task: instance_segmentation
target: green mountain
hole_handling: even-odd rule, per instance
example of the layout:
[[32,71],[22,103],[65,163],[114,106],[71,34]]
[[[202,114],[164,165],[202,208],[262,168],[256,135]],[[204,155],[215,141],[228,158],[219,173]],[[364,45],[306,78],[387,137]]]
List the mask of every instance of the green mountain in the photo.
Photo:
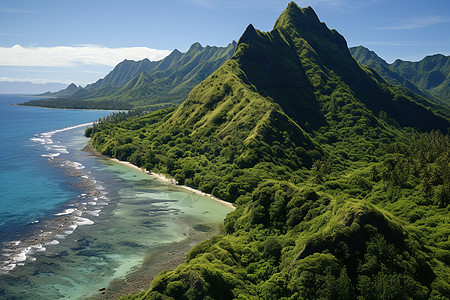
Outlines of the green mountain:
[[209,46],[203,47],[198,43],[194,43],[185,54],[175,50],[168,56],[159,62],[152,62],[147,59],[140,61],[134,61],[126,60],[117,65],[108,75],[94,83],[83,88],[79,87],[75,89],[71,86],[64,90],[47,96],[58,97],[49,99],[27,101],[24,105],[66,108],[129,109],[144,107],[151,110],[179,104],[187,98],[189,91],[218,68],[233,55],[237,43],[233,42],[226,47],[213,47]]
[[418,62],[413,62],[398,60],[391,64],[389,64],[378,56],[373,51],[361,46],[350,48],[350,52],[357,61],[373,68],[388,81],[393,84],[403,85],[415,92],[425,96],[438,103],[450,107],[450,57],[439,54],[428,56]]
[[[128,81],[137,76],[143,72],[150,71],[157,65],[161,62],[157,61],[154,62],[146,59],[139,61],[125,60],[120,63],[108,74],[104,78],[100,79],[94,83],[86,86],[86,89],[90,90],[93,89],[99,89],[107,87],[120,87],[127,83]],[[166,59],[182,56],[182,53],[175,49]]]
[[89,95],[88,101],[100,102],[103,101],[110,101],[125,102],[133,107],[140,107],[152,105],[166,105],[179,104],[186,99],[192,88],[202,81],[224,63],[228,59],[233,55],[237,43],[233,42],[226,47],[203,47],[198,43],[194,43],[185,54],[179,55],[174,51],[168,58],[163,60],[150,71],[143,72],[133,78],[124,85],[118,90],[106,96]]
[[69,97],[76,93],[79,90],[83,88],[80,86],[78,86],[73,83],[72,83],[65,88],[59,91],[55,92],[47,92],[36,96],[55,97]]
[[430,91],[434,95],[439,98],[448,102],[450,98],[450,57],[439,54],[428,56],[418,62],[403,61],[398,59],[392,64],[391,68],[424,90]]
[[450,246],[448,241],[450,216],[450,137],[444,134],[450,127],[449,121],[425,108],[426,99],[404,88],[390,85],[372,69],[360,65],[352,58],[344,38],[320,21],[312,8],[300,8],[292,1],[277,20],[272,31],[263,33],[250,25],[239,40],[234,56],[193,89],[180,107],[161,110],[146,115],[126,117],[123,113],[108,117],[86,131],[93,147],[103,154],[129,161],[148,170],[174,177],[178,182],[235,203],[237,207],[224,221],[224,234],[195,246],[186,257],[186,262],[174,270],[163,272],[154,279],[149,290],[125,299],[357,299],[412,299],[442,298],[450,296]]

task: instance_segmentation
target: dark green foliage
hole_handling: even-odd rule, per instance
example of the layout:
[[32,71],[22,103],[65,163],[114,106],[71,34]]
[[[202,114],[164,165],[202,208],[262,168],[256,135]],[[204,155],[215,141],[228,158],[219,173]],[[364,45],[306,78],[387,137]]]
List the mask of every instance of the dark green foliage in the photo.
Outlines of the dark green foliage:
[[416,103],[416,95],[387,85],[376,73],[357,64],[349,54],[343,38],[320,22],[311,8],[301,9],[292,2],[277,21],[273,31],[265,34],[249,26],[240,40],[234,56],[193,90],[181,106],[123,120],[99,123],[93,131],[92,144],[100,153],[131,161],[149,170],[171,176],[178,181],[236,204],[237,208],[224,221],[225,234],[199,244],[186,256],[186,262],[174,270],[161,273],[153,282],[149,291],[134,295],[136,299],[411,299],[444,298],[450,295],[449,195],[450,187],[450,140],[446,134],[449,122]]
[[350,48],[350,52],[357,61],[374,69],[389,82],[396,85],[402,85],[419,94],[429,99],[433,104],[428,104],[449,118],[450,114],[450,57],[438,54],[432,56],[428,56],[418,62],[412,62],[397,60],[393,63],[389,64],[385,61],[376,55],[376,53],[366,48],[361,46]]

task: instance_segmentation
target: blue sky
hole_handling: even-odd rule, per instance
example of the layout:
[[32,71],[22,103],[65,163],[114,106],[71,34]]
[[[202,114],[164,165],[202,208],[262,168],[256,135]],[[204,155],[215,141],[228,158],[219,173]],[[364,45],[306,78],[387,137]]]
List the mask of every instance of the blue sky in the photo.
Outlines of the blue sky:
[[[108,0],[1,0],[0,5],[0,81],[69,82],[85,85],[105,76],[116,64],[126,58],[138,60],[147,57],[154,61],[160,59],[175,49],[185,52],[192,43],[199,41],[203,45],[225,46],[233,40],[238,40],[249,23],[264,31],[271,30],[275,21],[290,1],[276,0],[130,0],[123,1]],[[362,45],[374,51],[388,62],[398,59],[417,61],[428,55],[439,53],[450,55],[450,0],[308,0],[296,2],[301,7],[312,6],[321,20],[341,33],[346,39],[349,46]]]

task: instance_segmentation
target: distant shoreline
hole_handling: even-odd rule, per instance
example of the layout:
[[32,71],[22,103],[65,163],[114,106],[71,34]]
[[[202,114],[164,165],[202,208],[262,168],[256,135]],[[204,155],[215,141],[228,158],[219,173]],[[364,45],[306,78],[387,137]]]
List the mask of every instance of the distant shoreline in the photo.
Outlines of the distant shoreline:
[[225,201],[216,197],[212,195],[193,188],[185,185],[178,185],[176,179],[166,177],[165,175],[147,171],[127,161],[123,161],[107,156],[101,154],[92,147],[89,142],[82,150],[92,154],[118,163],[123,164],[152,176],[166,183],[188,190],[193,193],[199,195],[207,197],[220,203],[223,205],[228,207],[235,211],[236,207],[233,203]]
[[13,103],[9,105],[11,105],[25,107],[30,107],[39,108],[50,109],[69,110],[77,110],[81,111],[85,110],[100,111],[120,112],[124,111],[128,111],[130,110],[108,109],[104,109],[86,108],[66,108],[50,107],[31,105],[25,105],[22,103]]

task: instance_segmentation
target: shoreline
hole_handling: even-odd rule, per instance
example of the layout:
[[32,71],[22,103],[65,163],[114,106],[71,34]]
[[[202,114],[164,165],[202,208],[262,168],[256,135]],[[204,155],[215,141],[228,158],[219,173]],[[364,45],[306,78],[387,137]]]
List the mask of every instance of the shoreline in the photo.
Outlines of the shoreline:
[[24,107],[28,107],[39,108],[48,109],[67,110],[76,110],[83,111],[87,110],[94,111],[103,111],[114,112],[118,111],[120,112],[125,111],[129,111],[129,108],[128,110],[110,109],[104,109],[86,108],[65,108],[51,107],[39,106],[27,105],[23,105],[23,103],[13,103],[9,105]]
[[115,158],[110,157],[103,155],[99,153],[91,146],[89,142],[82,150],[90,153],[97,156],[125,165],[140,171],[154,177],[155,178],[164,182],[189,191],[197,195],[207,197],[217,202],[221,203],[221,204],[230,208],[234,211],[236,207],[233,203],[225,201],[216,197],[212,195],[193,188],[185,185],[179,185],[175,179],[166,177],[165,175],[147,171],[127,161],[122,161]]
[[[150,288],[150,284],[157,275],[166,270],[174,270],[180,265],[184,263],[187,253],[191,250],[194,245],[206,240],[217,234],[221,234],[221,228],[218,224],[203,232],[198,232],[190,230],[185,240],[177,242],[171,242],[161,247],[154,252],[146,254],[141,265],[135,267],[123,277],[114,279],[97,291],[93,290],[93,293],[86,300],[107,300],[118,299],[121,297],[146,291]],[[144,173],[167,184],[187,190],[191,193],[209,198],[234,211],[235,207],[232,203],[224,201],[213,196],[190,187],[182,185],[177,185],[175,179],[166,177],[165,175],[146,171],[139,167],[127,161],[123,161],[100,154],[92,146],[88,142],[85,147],[81,150],[98,157],[104,159],[127,166],[133,169]]]

